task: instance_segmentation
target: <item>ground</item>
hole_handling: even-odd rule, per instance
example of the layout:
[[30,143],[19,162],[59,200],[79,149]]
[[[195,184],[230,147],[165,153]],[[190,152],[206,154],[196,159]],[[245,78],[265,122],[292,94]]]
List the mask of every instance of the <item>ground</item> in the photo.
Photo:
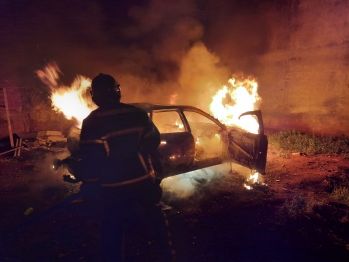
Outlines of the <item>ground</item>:
[[[233,165],[231,170],[215,169],[204,172],[205,176],[198,174],[181,179],[174,178],[164,183],[164,211],[168,217],[178,261],[308,261],[349,261],[349,211],[347,203],[338,197],[348,194],[344,189],[349,187],[349,159],[342,155],[333,156],[321,155],[313,156],[281,152],[270,146],[268,153],[267,174],[260,179],[260,183],[252,185],[253,189],[249,190],[242,185],[246,182],[245,171]],[[0,212],[0,261],[98,261],[99,229],[98,206],[89,205],[77,199],[71,202],[73,196],[79,191],[79,184],[69,184],[62,181],[62,172],[55,173],[50,169],[53,158],[63,155],[41,149],[23,151],[20,157],[14,158],[10,154],[0,156]],[[125,261],[159,261],[159,256],[156,243],[151,232],[145,223],[133,224],[125,233]],[[344,190],[342,195],[338,194],[340,187]],[[97,216],[90,215],[92,209]],[[171,183],[177,186],[168,187]],[[183,181],[191,181],[189,185]]]

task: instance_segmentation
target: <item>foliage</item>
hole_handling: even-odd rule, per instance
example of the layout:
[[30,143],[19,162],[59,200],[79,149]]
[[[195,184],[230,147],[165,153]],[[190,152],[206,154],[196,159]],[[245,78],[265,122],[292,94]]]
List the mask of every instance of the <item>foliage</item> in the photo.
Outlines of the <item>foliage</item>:
[[270,144],[275,146],[281,150],[293,151],[294,152],[299,152],[311,155],[318,154],[349,154],[349,138],[343,135],[335,137],[329,136],[324,136],[318,137],[314,135],[310,135],[302,133],[298,131],[280,131],[282,132],[275,133],[268,135],[268,139]]
[[335,187],[332,193],[331,194],[330,198],[335,201],[343,203],[349,205],[349,189],[346,187]]

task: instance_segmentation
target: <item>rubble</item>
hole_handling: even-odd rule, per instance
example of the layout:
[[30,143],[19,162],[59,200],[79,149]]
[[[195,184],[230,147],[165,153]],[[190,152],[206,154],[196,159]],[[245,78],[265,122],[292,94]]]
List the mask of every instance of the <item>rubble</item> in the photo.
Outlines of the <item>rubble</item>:
[[43,149],[56,152],[63,151],[67,146],[67,138],[59,131],[53,131],[48,130],[44,131],[33,132],[21,133],[15,133],[14,138],[16,142],[16,146],[18,149],[14,155],[19,157],[21,149],[29,151],[31,150],[40,148]]
[[25,150],[37,149],[38,148],[46,149],[52,151],[60,151],[67,146],[67,138],[59,131],[52,131],[48,130],[46,131],[40,131],[36,132],[26,133],[15,134],[16,139],[22,139],[22,143],[25,147]]
[[66,147],[67,143],[67,138],[63,136],[63,134],[59,131],[39,131],[37,135],[37,141],[38,141],[40,146],[53,147],[57,147],[59,148]]

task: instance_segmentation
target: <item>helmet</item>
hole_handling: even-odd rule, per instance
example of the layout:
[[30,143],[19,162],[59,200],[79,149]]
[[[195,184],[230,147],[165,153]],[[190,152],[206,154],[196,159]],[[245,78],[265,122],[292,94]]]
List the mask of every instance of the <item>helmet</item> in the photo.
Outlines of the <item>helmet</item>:
[[91,96],[92,94],[92,99],[98,106],[102,106],[116,103],[120,102],[121,96],[121,92],[120,85],[112,76],[105,74],[100,73],[100,74],[93,79],[91,87],[92,87]]

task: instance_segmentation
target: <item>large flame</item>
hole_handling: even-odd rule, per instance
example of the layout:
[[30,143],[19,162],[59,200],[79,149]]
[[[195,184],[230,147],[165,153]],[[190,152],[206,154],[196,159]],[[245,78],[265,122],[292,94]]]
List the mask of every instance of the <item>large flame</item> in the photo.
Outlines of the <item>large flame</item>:
[[238,126],[247,131],[257,134],[259,126],[257,121],[254,117],[250,115],[244,116],[239,119],[239,117],[242,113],[255,110],[255,104],[260,98],[257,92],[258,88],[257,82],[253,79],[246,79],[242,81],[238,81],[234,78],[232,78],[227,82],[229,82],[229,86],[224,85],[213,97],[212,102],[210,106],[210,110],[214,117],[221,121],[223,123],[228,126]]
[[[258,133],[258,121],[252,116],[248,115],[238,119],[243,112],[255,110],[255,104],[260,98],[257,92],[258,84],[254,79],[250,78],[239,81],[235,78],[231,78],[228,82],[230,84],[222,87],[212,98],[212,102],[210,105],[210,110],[213,116],[228,126],[237,126],[251,133]],[[51,97],[52,105],[55,110],[63,113],[67,119],[76,119],[76,127],[81,128],[82,122],[96,106],[86,94],[87,90],[91,84],[91,80],[85,76],[77,75],[71,86],[66,86],[59,84],[59,74],[62,73],[55,62],[49,64],[42,70],[35,71],[38,76],[51,90]],[[175,103],[178,94],[171,95],[171,104]]]
[[61,72],[58,67],[56,63],[50,63],[42,70],[35,71],[43,83],[50,87],[51,91],[50,97],[52,102],[52,105],[55,110],[63,113],[67,119],[74,119],[76,122],[76,127],[81,128],[82,122],[96,106],[86,94],[88,89],[91,85],[91,81],[89,78],[79,75],[77,75],[71,86],[65,86],[59,84],[59,75]]

